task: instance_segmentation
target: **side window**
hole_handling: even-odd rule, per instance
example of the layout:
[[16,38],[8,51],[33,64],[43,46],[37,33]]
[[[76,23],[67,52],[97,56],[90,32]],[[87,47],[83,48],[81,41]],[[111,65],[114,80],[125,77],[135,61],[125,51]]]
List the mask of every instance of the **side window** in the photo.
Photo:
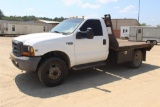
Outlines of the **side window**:
[[123,29],[123,33],[127,33],[129,31],[127,29]]
[[12,31],[15,31],[15,25],[12,25]]
[[46,31],[46,27],[44,25],[43,29],[44,33]]
[[138,33],[141,33],[141,29],[138,29]]
[[4,23],[4,30],[7,31],[8,31],[8,23]]
[[123,29],[123,33],[125,33],[125,29]]
[[82,31],[86,31],[88,27],[89,28],[92,28],[94,33],[94,36],[103,36],[102,28],[101,24],[99,20],[87,20],[82,26],[80,29]]

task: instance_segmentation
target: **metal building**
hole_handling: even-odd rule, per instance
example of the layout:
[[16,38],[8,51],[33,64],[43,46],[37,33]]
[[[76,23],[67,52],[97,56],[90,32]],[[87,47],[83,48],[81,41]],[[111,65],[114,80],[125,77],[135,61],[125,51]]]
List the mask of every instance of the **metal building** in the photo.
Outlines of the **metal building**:
[[0,20],[0,35],[21,35],[34,33],[47,32],[51,30],[52,28],[56,26],[58,22],[56,24],[52,24],[43,22],[39,22],[27,21],[28,22],[22,21],[12,21]]
[[44,20],[38,20],[35,22],[42,23],[49,24],[53,26],[50,28],[49,27],[50,30],[60,23],[61,22],[56,21],[52,21]]
[[139,21],[138,23],[137,19],[112,19],[112,22],[114,33],[116,37],[116,38],[120,38],[120,32],[121,26],[139,26]]

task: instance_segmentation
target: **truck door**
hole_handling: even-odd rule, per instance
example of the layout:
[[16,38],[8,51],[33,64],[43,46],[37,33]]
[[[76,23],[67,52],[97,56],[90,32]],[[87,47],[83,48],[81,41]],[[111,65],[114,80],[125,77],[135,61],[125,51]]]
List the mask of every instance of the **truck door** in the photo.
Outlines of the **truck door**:
[[77,65],[81,64],[94,62],[101,61],[106,59],[108,55],[108,50],[106,49],[108,49],[106,45],[107,45],[105,35],[104,37],[103,32],[100,20],[93,19],[92,21],[91,19],[86,21],[85,21],[83,25],[78,29],[81,31],[86,31],[88,27],[89,28],[92,28],[94,33],[94,38],[92,39],[84,38],[80,39],[76,39],[76,34],[75,37],[75,47],[76,63]]
[[142,41],[143,31],[143,29],[142,28],[138,28],[137,31],[137,35],[136,39],[138,40],[135,41]]

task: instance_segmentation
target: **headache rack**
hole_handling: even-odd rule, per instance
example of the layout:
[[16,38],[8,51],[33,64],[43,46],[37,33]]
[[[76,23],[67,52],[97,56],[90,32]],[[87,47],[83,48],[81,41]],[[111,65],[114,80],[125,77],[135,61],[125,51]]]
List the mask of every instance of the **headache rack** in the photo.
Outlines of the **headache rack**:
[[111,18],[110,14],[108,14],[104,15],[104,18],[103,18],[106,25],[107,29],[109,33],[108,35],[109,37],[109,48],[113,50],[117,51],[119,47],[119,45],[114,34],[113,29]]

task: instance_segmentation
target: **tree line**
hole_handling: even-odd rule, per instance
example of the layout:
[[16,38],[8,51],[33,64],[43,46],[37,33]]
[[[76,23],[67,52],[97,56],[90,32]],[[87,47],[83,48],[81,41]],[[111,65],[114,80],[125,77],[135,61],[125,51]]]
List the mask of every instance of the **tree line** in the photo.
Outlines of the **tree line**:
[[[0,20],[4,20],[15,21],[35,21],[39,19],[53,21],[57,21],[61,22],[62,21],[66,19],[63,17],[55,17],[54,19],[45,17],[41,17],[31,16],[5,16],[1,10],[0,11]],[[145,23],[141,23],[140,26],[149,26]],[[159,27],[160,27],[160,23],[159,25],[156,26]]]
[[0,20],[4,20],[13,21],[35,21],[39,19],[53,21],[59,21],[60,22],[64,20],[66,18],[62,17],[55,17],[54,19],[45,17],[41,17],[31,16],[5,16],[3,12],[0,10]]

